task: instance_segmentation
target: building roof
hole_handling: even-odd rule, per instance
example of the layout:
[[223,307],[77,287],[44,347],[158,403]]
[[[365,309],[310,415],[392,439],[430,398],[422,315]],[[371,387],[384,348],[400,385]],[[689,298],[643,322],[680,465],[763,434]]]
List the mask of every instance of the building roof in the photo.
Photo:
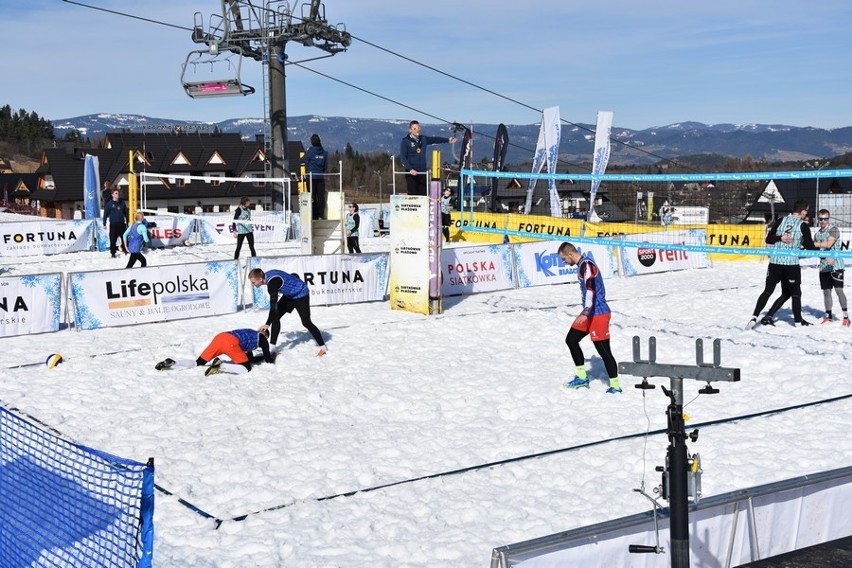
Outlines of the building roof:
[[[243,177],[263,174],[265,156],[262,136],[244,141],[238,133],[144,133],[116,132],[106,134],[102,148],[84,149],[67,144],[62,148],[47,148],[42,151],[41,165],[38,169],[38,190],[33,197],[44,201],[77,201],[82,199],[83,185],[83,167],[87,153],[98,156],[100,179],[116,181],[130,172],[130,158],[133,154],[133,171],[202,176],[216,174],[226,177]],[[261,186],[236,182],[226,182],[216,185],[194,179],[181,186],[164,178],[162,186],[149,186],[147,192],[148,199],[173,198],[210,198],[263,195],[266,190]],[[305,151],[301,141],[290,141],[287,148],[290,171],[298,172],[300,153]]]

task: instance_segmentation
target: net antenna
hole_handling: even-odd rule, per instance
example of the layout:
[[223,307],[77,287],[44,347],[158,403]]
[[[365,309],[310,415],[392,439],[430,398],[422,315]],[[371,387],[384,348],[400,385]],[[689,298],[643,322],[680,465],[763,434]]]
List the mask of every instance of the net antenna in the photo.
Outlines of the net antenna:
[[[181,79],[183,87],[189,96],[195,98],[213,98],[221,96],[245,96],[255,92],[254,88],[242,82],[240,74],[242,58],[248,58],[261,62],[263,69],[264,123],[264,175],[268,178],[288,178],[286,91],[284,66],[329,57],[346,50],[351,44],[352,38],[343,24],[329,24],[325,16],[325,5],[319,0],[312,0],[301,5],[300,15],[294,16],[290,3],[283,0],[221,0],[221,14],[211,14],[206,24],[201,12],[195,12],[191,38],[194,43],[206,45],[205,49],[191,51],[184,64]],[[295,43],[307,48],[318,48],[324,54],[291,62],[284,51],[288,43]],[[273,210],[284,209],[284,186],[274,188],[271,194]],[[208,77],[198,77],[198,72],[205,68],[208,63],[212,74]],[[214,69],[223,74],[213,76]],[[221,63],[227,63],[225,70],[221,69]]]

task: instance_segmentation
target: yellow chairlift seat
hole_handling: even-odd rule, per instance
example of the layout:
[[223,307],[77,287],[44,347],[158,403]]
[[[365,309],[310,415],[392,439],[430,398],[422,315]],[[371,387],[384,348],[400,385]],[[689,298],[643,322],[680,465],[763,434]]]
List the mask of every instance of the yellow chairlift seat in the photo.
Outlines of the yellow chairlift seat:
[[181,82],[188,96],[195,98],[226,96],[243,96],[252,94],[256,91],[252,86],[242,83],[240,76],[242,56],[240,52],[213,53],[209,50],[197,50],[189,53],[182,67]]

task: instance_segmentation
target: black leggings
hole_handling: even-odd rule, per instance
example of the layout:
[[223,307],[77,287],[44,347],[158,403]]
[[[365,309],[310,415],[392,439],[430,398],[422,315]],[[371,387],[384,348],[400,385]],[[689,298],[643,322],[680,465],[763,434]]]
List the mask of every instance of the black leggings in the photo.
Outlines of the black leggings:
[[147,263],[145,258],[141,252],[134,252],[136,253],[131,253],[126,268],[132,268],[138,259],[142,267],[146,267]]
[[758,316],[779,283],[781,284],[781,294],[772,305],[766,315],[771,317],[781,308],[786,301],[792,298],[792,309],[795,321],[800,321],[802,317],[801,308],[801,269],[799,265],[782,265],[769,263],[764,289],[758,299],[753,314],[754,318]]
[[361,253],[359,242],[359,236],[348,236],[347,239],[347,246],[349,254]]
[[[585,364],[583,352],[579,345],[580,341],[589,334],[574,328],[571,328],[566,336],[565,340],[573,359],[575,366],[581,366]],[[610,379],[618,377],[617,364],[611,350],[609,339],[597,341],[592,343],[602,359],[608,375]]]
[[254,246],[254,236],[252,232],[248,233],[237,233],[237,243],[236,250],[234,256],[235,260],[239,258],[240,251],[242,246],[243,240],[247,240],[252,257],[256,257],[256,254]]
[[280,332],[280,318],[295,309],[299,316],[302,324],[310,333],[318,346],[324,346],[324,341],[320,331],[315,324],[311,321],[310,310],[310,296],[308,295],[297,299],[283,298],[279,299],[277,306],[277,311],[278,317],[271,322],[271,326],[270,343],[275,344]]

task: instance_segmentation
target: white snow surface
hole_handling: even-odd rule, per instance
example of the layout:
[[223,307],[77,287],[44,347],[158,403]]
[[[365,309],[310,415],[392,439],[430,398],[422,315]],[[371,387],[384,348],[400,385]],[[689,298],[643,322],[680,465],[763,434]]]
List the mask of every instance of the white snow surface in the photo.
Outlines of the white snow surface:
[[[284,317],[277,364],[256,366],[250,374],[204,376],[202,369],[160,372],[153,365],[164,357],[195,358],[218,331],[262,325],[266,311],[109,329],[4,338],[0,356],[0,402],[50,425],[70,440],[142,462],[155,458],[157,484],[174,494],[156,493],[154,563],[158,566],[228,567],[329,566],[363,567],[488,566],[492,548],[648,510],[648,502],[631,489],[657,486],[667,444],[665,434],[608,442],[609,438],[664,429],[667,400],[660,390],[635,390],[639,378],[622,376],[623,395],[607,395],[604,367],[587,338],[583,344],[592,381],[591,389],[567,393],[559,386],[575,372],[563,338],[580,307],[578,286],[570,284],[446,298],[443,314],[429,317],[391,310],[387,302],[312,307],[312,316],[327,340],[329,355],[317,359],[315,345],[294,314]],[[778,326],[743,330],[763,284],[765,262],[718,262],[712,268],[606,281],[612,311],[612,347],[618,361],[632,360],[632,338],[639,335],[644,358],[649,337],[657,337],[657,362],[695,364],[695,339],[705,340],[705,360],[712,360],[712,339],[721,338],[722,366],[741,368],[740,383],[715,383],[721,393],[697,396],[701,383],[685,381],[687,426],[847,395],[850,328],[818,324],[823,304],[814,269],[803,269],[805,314],[816,326],[795,328],[788,308],[781,311]],[[688,451],[701,453],[705,497],[850,464],[848,426],[852,421],[852,401],[841,401],[704,427]],[[0,259],[3,275],[124,267],[125,261],[102,253],[77,253],[43,258]],[[148,252],[149,265],[232,258],[231,247],[195,246]],[[67,360],[55,369],[9,367],[42,360],[55,351]],[[299,254],[297,243],[258,246],[260,255]],[[387,238],[361,241],[365,252],[388,250]],[[223,521],[219,526],[178,502],[178,496]],[[541,453],[550,454],[481,468],[477,466]],[[668,378],[651,381],[669,387]]]

